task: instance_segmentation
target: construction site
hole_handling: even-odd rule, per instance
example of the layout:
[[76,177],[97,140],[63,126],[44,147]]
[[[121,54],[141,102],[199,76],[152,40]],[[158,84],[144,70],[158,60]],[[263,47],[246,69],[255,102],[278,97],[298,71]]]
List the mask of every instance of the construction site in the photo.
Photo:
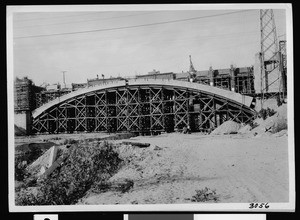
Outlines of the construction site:
[[[289,202],[287,130],[287,87],[287,40],[278,40],[273,9],[260,10],[260,51],[254,54],[255,62],[252,66],[240,66],[230,65],[224,69],[216,69],[212,66],[205,70],[197,70],[191,53],[188,59],[187,71],[177,72],[161,72],[155,69],[147,74],[138,74],[133,77],[122,76],[106,78],[103,74],[82,83],[61,84],[36,86],[33,80],[27,77],[17,78],[14,83],[14,102],[15,152],[18,163],[15,169],[23,174],[16,183],[16,205],[47,205],[52,202],[39,200],[37,189],[45,189],[44,183],[59,178],[59,172],[66,172],[70,163],[77,163],[75,158],[83,144],[97,152],[99,146],[107,150],[111,144],[120,162],[114,160],[115,169],[110,166],[109,175],[93,181],[98,183],[83,192],[76,191],[74,201],[70,199],[73,195],[66,200],[56,200],[52,205],[75,204],[176,204],[202,202],[218,203],[235,202]],[[30,153],[38,153],[33,159],[26,159]],[[63,186],[73,192],[74,186]],[[21,170],[26,169],[26,176]],[[94,155],[87,150],[90,157]],[[106,150],[107,155],[112,152]]]
[[172,132],[176,130],[181,130],[185,127],[194,132],[197,131],[210,132],[224,122],[230,120],[248,124],[256,117],[256,101],[262,104],[267,99],[272,98],[277,100],[281,103],[285,101],[286,94],[286,63],[285,40],[280,42],[277,52],[269,51],[271,47],[266,52],[257,54],[257,62],[254,66],[237,68],[231,67],[227,69],[213,70],[212,66],[208,71],[195,71],[190,55],[190,64],[189,71],[181,73],[161,73],[155,70],[145,75],[138,75],[134,78],[123,78],[93,79],[81,84],[72,84],[72,88],[64,88],[60,85],[46,89],[42,87],[35,86],[32,81],[27,78],[15,80],[15,117],[21,119],[18,125],[25,129],[27,134],[51,133],[96,132],[134,132],[144,134],[152,134],[162,132]]

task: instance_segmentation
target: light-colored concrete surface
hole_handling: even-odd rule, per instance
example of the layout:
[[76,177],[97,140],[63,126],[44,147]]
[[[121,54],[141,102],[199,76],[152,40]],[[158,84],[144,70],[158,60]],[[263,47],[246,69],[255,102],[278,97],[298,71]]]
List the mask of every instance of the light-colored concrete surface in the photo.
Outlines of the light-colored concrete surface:
[[25,113],[20,113],[16,114],[15,112],[14,117],[14,122],[15,126],[16,126],[22,130],[24,130],[26,134],[30,132],[31,120],[30,112],[23,112]]
[[54,147],[50,148],[50,153],[49,157],[48,168],[51,166],[56,159],[57,156],[58,146],[52,146]]

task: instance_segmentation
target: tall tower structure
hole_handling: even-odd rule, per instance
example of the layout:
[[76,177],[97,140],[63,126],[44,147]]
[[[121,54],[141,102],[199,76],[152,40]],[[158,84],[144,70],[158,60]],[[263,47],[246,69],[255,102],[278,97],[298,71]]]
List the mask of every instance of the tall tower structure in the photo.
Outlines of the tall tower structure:
[[260,80],[261,84],[260,86],[261,92],[261,108],[263,108],[263,103],[265,98],[277,96],[278,98],[282,99],[282,80],[280,68],[280,54],[279,52],[277,36],[275,23],[273,9],[261,9],[260,12],[260,24],[261,38],[260,42],[261,46],[260,56],[260,60],[261,68],[260,66],[261,74]]

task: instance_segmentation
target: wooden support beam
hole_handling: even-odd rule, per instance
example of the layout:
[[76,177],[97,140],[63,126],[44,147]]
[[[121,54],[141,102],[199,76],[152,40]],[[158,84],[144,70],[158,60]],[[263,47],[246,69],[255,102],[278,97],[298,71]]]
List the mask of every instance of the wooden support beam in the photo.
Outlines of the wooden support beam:
[[126,145],[130,145],[139,147],[143,148],[151,146],[150,145],[150,143],[143,143],[137,142],[123,141],[122,144]]
[[[84,132],[95,131],[106,131],[110,132],[127,131],[143,132],[156,131],[171,131],[175,128],[181,128],[193,125],[193,129],[200,130],[208,130],[219,125],[224,121],[231,119],[244,122],[245,121],[252,121],[253,111],[247,107],[235,102],[229,101],[221,96],[190,89],[188,88],[179,88],[168,86],[152,86],[132,87],[128,86],[123,88],[112,88],[99,91],[90,92],[63,102],[46,111],[33,121],[33,130],[40,133],[49,132],[66,132],[80,131]],[[217,84],[223,87],[229,86],[227,78],[215,78]],[[195,103],[188,103],[192,97],[200,105],[200,109],[196,112],[189,107]],[[248,88],[248,84],[249,79],[245,77],[244,86]],[[236,76],[237,84],[240,84],[237,78]]]

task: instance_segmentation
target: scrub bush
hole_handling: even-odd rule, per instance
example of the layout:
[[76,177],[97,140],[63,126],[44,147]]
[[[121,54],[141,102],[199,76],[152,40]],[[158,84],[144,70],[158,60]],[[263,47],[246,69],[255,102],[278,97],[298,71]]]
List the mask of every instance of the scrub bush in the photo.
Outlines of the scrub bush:
[[218,200],[218,198],[216,194],[216,190],[212,190],[206,187],[205,188],[200,190],[196,190],[196,195],[192,196],[192,197],[191,201],[194,202],[203,202],[212,201],[217,202]]

